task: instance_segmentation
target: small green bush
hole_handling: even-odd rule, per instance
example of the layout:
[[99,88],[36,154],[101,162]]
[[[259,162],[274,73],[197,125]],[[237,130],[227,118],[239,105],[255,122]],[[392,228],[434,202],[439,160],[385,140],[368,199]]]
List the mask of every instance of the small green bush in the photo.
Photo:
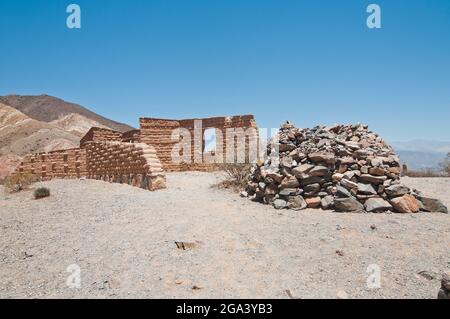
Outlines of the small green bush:
[[51,196],[50,195],[50,189],[48,188],[42,187],[38,187],[34,192],[34,197],[35,199],[39,199],[43,198]]

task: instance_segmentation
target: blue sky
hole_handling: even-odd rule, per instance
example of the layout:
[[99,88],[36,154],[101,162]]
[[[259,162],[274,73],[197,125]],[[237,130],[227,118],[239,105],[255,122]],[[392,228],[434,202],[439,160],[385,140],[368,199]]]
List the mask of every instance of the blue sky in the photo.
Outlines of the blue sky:
[[[449,119],[450,115],[450,0],[397,0],[381,1],[344,0],[340,1],[310,0],[132,0],[128,1],[56,0],[0,0],[0,94],[50,94],[85,106],[102,115],[136,126],[139,117],[185,118],[240,114],[254,114],[260,127],[276,127],[287,118],[302,128],[321,124],[363,122],[389,140],[433,139],[450,141]],[[380,4],[382,11],[382,30],[369,30],[366,25],[366,7],[371,3]],[[71,30],[66,27],[66,7],[71,3],[80,4],[82,12],[82,30]]]

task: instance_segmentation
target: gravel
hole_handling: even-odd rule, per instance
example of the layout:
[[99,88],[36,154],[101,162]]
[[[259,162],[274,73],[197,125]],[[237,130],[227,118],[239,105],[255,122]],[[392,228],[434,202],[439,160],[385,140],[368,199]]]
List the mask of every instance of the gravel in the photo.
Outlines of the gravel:
[[[34,201],[31,191],[8,195],[0,194],[0,298],[368,298],[437,298],[441,274],[450,270],[450,218],[448,214],[432,213],[410,214],[365,214],[343,213],[308,209],[303,211],[279,210],[242,198],[237,194],[211,187],[223,177],[217,173],[167,173],[167,190],[151,192],[129,186],[92,180],[55,180],[35,185],[51,188],[51,197]],[[407,178],[403,182],[441,200],[450,207],[450,178],[421,179]],[[381,288],[370,289],[366,284],[372,265],[377,265],[381,271]],[[81,271],[80,288],[70,288],[66,283],[71,274],[78,266]]]

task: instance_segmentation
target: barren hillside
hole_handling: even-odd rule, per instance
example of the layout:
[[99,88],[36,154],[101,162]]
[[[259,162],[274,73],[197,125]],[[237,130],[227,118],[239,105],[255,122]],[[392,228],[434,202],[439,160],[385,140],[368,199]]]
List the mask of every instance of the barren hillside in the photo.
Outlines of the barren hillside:
[[93,127],[109,128],[94,120],[88,118],[79,114],[73,113],[62,117],[49,123],[53,125],[62,129],[67,132],[69,132],[78,136],[82,137]]
[[64,148],[73,147],[79,145],[79,136],[75,135],[53,125],[32,119],[13,108],[0,103],[0,155],[14,154],[21,156],[33,152],[40,152],[55,149],[49,147],[55,140],[59,141],[58,145],[64,145]]
[[33,119],[44,122],[52,122],[70,114],[78,114],[95,121],[105,126],[115,130],[123,132],[133,129],[133,128],[125,124],[110,120],[91,111],[82,106],[62,100],[58,98],[47,95],[31,96],[10,95],[6,96],[0,96],[0,103],[8,105],[18,110]]

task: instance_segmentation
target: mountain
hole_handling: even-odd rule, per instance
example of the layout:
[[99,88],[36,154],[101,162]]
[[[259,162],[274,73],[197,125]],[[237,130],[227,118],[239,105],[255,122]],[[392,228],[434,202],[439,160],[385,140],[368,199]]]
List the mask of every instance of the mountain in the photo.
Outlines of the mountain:
[[422,152],[441,153],[446,153],[450,152],[450,142],[443,141],[429,140],[425,140],[417,139],[413,140],[404,142],[396,142],[390,143],[394,148],[405,151],[418,151]]
[[57,121],[71,114],[77,114],[101,124],[103,126],[122,132],[134,129],[131,126],[108,119],[93,112],[80,105],[64,101],[64,100],[48,95],[31,96],[13,95],[9,95],[7,96],[0,96],[0,103],[13,107],[24,114],[33,119],[42,122],[50,122]]
[[0,156],[0,181],[11,174],[20,163],[22,158],[16,155],[11,154],[9,155]]
[[439,164],[443,162],[448,152],[450,152],[450,142],[430,140],[418,140],[402,142],[393,142],[391,144],[399,155],[402,163],[406,163],[411,170],[435,169],[439,169]]
[[36,120],[29,117],[23,113],[9,106],[0,103],[0,155],[8,155],[12,154],[22,156],[29,153],[40,152],[76,147],[79,145],[80,137],[77,135],[66,131],[54,125]]
[[72,113],[62,117],[59,119],[49,122],[51,124],[62,129],[67,132],[74,134],[82,138],[89,130],[89,129],[93,127],[108,128],[108,127],[98,122],[79,114]]
[[406,163],[409,169],[412,170],[439,169],[439,164],[443,162],[446,156],[446,153],[427,152],[413,151],[408,151],[398,150],[397,153],[401,159],[401,163]]

